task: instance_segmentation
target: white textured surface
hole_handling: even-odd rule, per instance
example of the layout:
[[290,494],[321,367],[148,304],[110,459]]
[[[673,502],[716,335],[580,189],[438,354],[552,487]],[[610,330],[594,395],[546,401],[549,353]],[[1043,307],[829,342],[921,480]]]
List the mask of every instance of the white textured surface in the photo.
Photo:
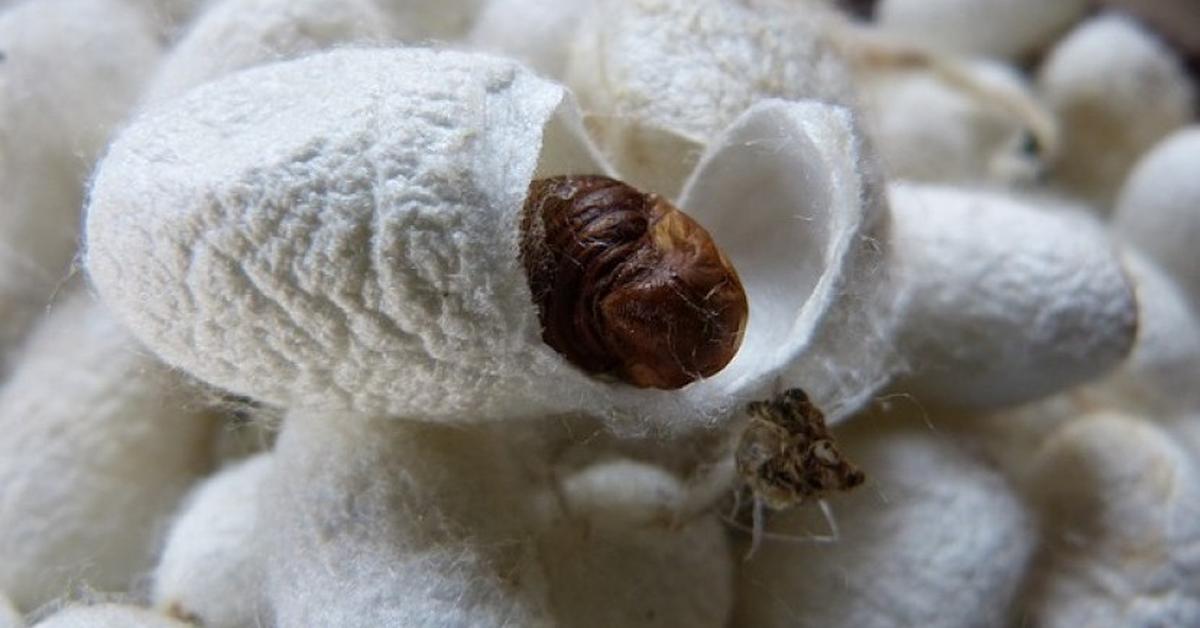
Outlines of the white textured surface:
[[685,487],[674,476],[652,465],[621,459],[595,464],[564,479],[561,488],[562,511],[538,540],[557,625],[566,628],[603,628],[613,626],[679,626],[721,628],[726,626],[732,606],[734,565],[723,526],[713,512],[685,522],[674,520],[675,507],[684,501]]
[[973,56],[988,56],[1014,59],[1045,46],[1088,11],[1088,0],[882,0],[876,10],[876,18],[881,28],[888,32],[911,39],[915,42]]
[[269,614],[261,597],[265,581],[262,557],[263,542],[258,536],[259,507],[263,494],[262,488],[273,470],[272,457],[264,452],[220,471],[193,490],[171,527],[171,531],[153,576],[153,604],[159,611],[181,617],[194,618],[206,628],[240,628],[269,624]]
[[1141,159],[1121,190],[1114,219],[1116,232],[1136,245],[1170,274],[1190,298],[1195,308],[1200,309],[1200,177],[1196,174],[1200,159],[1200,126],[1189,126],[1174,133],[1157,145]]
[[[143,116],[118,139],[97,176],[88,216],[88,266],[98,290],[139,336],[173,365],[234,392],[289,407],[354,411],[450,421],[509,418],[585,409],[628,431],[683,429],[720,422],[763,387],[817,337],[813,329],[825,316],[875,316],[874,311],[838,312],[809,295],[842,294],[882,212],[877,180],[855,168],[870,168],[847,110],[823,105],[767,102],[746,115],[704,164],[683,206],[711,231],[750,289],[751,318],[740,356],[718,375],[676,391],[641,389],[588,377],[544,344],[518,251],[520,209],[531,177],[605,171],[586,144],[565,92],[506,61],[475,55],[417,50],[334,52],[248,71],[204,86]],[[761,204],[752,215],[733,191],[752,192]],[[767,284],[784,279],[797,290],[785,293]],[[812,244],[812,250],[797,250],[792,236]],[[794,177],[794,167],[812,167],[805,177]]]
[[[850,493],[831,496],[828,501],[840,529],[840,540],[830,544],[765,539],[755,556],[742,566],[734,625],[761,628],[808,626],[872,628],[921,626],[931,628],[1018,626],[1013,606],[1037,539],[1030,514],[1003,477],[947,435],[929,429],[922,419],[863,416],[838,431],[841,450],[867,473],[868,483]],[[814,503],[769,518],[767,532],[803,538],[829,530]]]
[[107,312],[85,295],[79,294],[59,302],[35,331],[20,362],[0,393],[0,542],[0,587],[26,612],[80,584],[101,591],[124,591],[151,566],[159,532],[189,485],[207,466],[212,423],[173,375],[132,340]]
[[113,604],[102,604],[94,606],[83,606],[67,608],[36,624],[37,628],[185,628],[191,625],[164,616],[152,611],[132,606]]
[[386,18],[370,0],[222,0],[212,4],[190,27],[164,60],[146,94],[144,102],[152,103],[176,96],[197,85],[240,69],[263,63],[293,58],[340,44],[383,41],[390,29]]
[[[949,81],[931,70],[883,68],[873,72],[863,72],[858,82],[870,133],[890,176],[901,179],[936,182],[985,182],[1006,183],[1033,177],[1037,167],[1036,156],[1021,154],[1022,133],[1026,131],[1021,120],[985,94],[976,93],[962,84]],[[986,62],[963,66],[971,79],[1013,99],[1030,99],[1032,95],[1024,80],[1009,66]]]
[[333,417],[289,414],[275,452],[277,470],[261,523],[268,534],[268,593],[280,626],[337,626],[347,628],[389,626],[549,626],[545,583],[526,518],[528,489],[521,479],[519,457],[505,447],[502,426],[445,426],[354,416]]
[[120,0],[38,0],[16,5],[0,14],[0,49],[5,57],[0,63],[0,372],[4,367],[5,353],[21,339],[37,314],[46,307],[54,290],[67,274],[76,250],[84,181],[113,127],[120,122],[134,102],[141,85],[158,60],[159,48],[150,26],[143,16]]
[[703,223],[738,270],[750,304],[750,319],[740,352],[726,369],[711,380],[739,410],[750,396],[772,395],[781,384],[802,386],[834,422],[867,403],[898,367],[892,344],[898,295],[888,284],[887,208],[877,162],[856,130],[854,117],[848,109],[811,102],[791,103],[769,99],[754,106],[715,139],[685,187],[680,206]]
[[1136,413],[1166,414],[1200,411],[1200,324],[1200,318],[1176,283],[1155,264],[1137,251],[1127,248],[1123,257],[1137,296],[1139,311],[1137,338],[1129,356],[1112,375],[1089,385],[1082,393],[1094,403],[1102,403],[1111,408],[1123,408]]
[[1140,155],[1172,131],[1192,121],[1196,91],[1178,59],[1160,40],[1129,18],[1116,15],[1100,15],[1081,24],[1056,45],[1039,70],[1038,82],[1043,98],[1060,119],[1063,147],[1052,173],[1055,181],[1074,193],[1086,196],[1107,211],[1128,172]]
[[1000,194],[928,185],[897,184],[890,187],[898,281],[909,296],[898,339],[911,369],[894,389],[915,394],[920,401],[985,409],[1036,399],[1092,379],[1115,367],[1132,349],[1137,329],[1137,305],[1134,293],[1107,232],[1089,214],[1066,207],[1042,207]]
[[578,28],[594,0],[491,0],[486,2],[467,39],[469,44],[482,50],[513,57],[546,76],[558,79],[564,74],[570,49]]
[[1118,415],[1097,415],[1074,420],[1047,441],[1034,462],[1031,484],[1045,512],[1045,544],[1036,578],[1031,582],[1027,615],[1034,624],[1048,628],[1084,626],[1200,626],[1200,480],[1195,461],[1157,425]]
[[581,24],[567,67],[567,84],[576,92],[598,140],[623,178],[639,187],[673,198],[708,142],[749,107],[764,98],[813,99],[849,105],[851,89],[845,65],[829,46],[827,31],[837,26],[830,12],[808,2],[788,7],[767,2],[752,5],[732,0],[697,2],[690,0],[597,0]]

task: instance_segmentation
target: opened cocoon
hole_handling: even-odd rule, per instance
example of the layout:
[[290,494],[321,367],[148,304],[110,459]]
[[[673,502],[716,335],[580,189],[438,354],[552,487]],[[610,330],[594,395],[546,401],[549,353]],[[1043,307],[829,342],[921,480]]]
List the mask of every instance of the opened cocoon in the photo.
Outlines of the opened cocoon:
[[146,75],[154,69],[160,51],[149,23],[142,14],[121,0],[40,0],[17,4],[0,14],[0,131],[0,370],[7,351],[17,344],[39,312],[46,308],[54,291],[68,273],[75,253],[84,181],[112,129],[133,105]]
[[1200,238],[1200,179],[1196,175],[1196,164],[1200,162],[1200,126],[1190,126],[1172,133],[1141,159],[1121,190],[1114,217],[1114,227],[1118,234],[1132,242],[1170,274],[1190,298],[1194,307],[1200,310]]
[[482,50],[509,56],[522,62],[540,73],[553,78],[561,78],[565,71],[567,58],[578,27],[594,0],[489,0],[484,5],[467,39],[469,44]]
[[895,383],[895,390],[914,393],[922,402],[986,409],[1032,400],[1095,378],[1116,366],[1131,350],[1137,330],[1137,301],[1107,232],[1088,213],[1063,206],[1041,206],[997,193],[937,186],[895,184],[890,189],[895,255],[901,291],[909,292],[897,339],[911,369]]
[[266,591],[279,626],[536,626],[548,624],[547,592],[529,521],[529,490],[524,482],[519,455],[507,447],[500,425],[451,426],[358,416],[335,417],[294,413],[288,416],[274,453],[276,466],[260,521],[266,533],[268,585]]
[[1124,178],[1139,156],[1172,131],[1189,123],[1194,116],[1195,90],[1181,63],[1163,43],[1131,19],[1120,15],[1100,15],[1081,24],[1056,45],[1039,70],[1038,82],[1043,98],[1060,119],[1063,147],[1051,170],[1055,182],[1095,202],[1107,213]]
[[920,43],[967,55],[1015,59],[1041,49],[1085,14],[1089,7],[1085,0],[883,0],[876,7],[876,19],[880,27],[886,31]]
[[618,626],[685,626],[721,628],[727,624],[732,606],[734,565],[720,520],[711,512],[687,521],[675,517],[685,499],[686,487],[672,474],[650,464],[618,459],[595,464],[565,477],[559,488],[560,511],[553,515],[544,531],[539,534],[538,545],[550,591],[549,597],[558,626],[576,628]]
[[1038,626],[1187,626],[1200,624],[1200,501],[1200,481],[1195,462],[1156,424],[1121,415],[1105,414],[1082,417],[1061,428],[1044,446],[1035,459],[1030,487],[1036,496],[1045,520],[1043,558],[1029,587],[1027,615]]
[[844,62],[833,50],[828,31],[838,26],[834,12],[815,3],[747,3],[730,0],[695,2],[688,0],[597,0],[577,31],[566,72],[566,81],[578,96],[598,141],[620,174],[636,186],[674,198],[708,142],[751,105],[764,98],[813,99],[849,105],[852,89]]
[[145,101],[151,103],[174,97],[199,84],[234,71],[262,63],[296,57],[342,43],[382,41],[390,30],[386,17],[371,0],[221,0],[212,4],[193,24],[164,60],[147,92]]
[[1179,286],[1153,262],[1139,252],[1131,248],[1124,251],[1123,257],[1137,297],[1139,316],[1136,340],[1129,357],[1109,376],[1086,387],[1080,394],[1090,401],[1127,409],[1132,412],[1163,414],[1200,411],[1200,390],[1195,384],[1200,381],[1200,318]]
[[[863,73],[858,81],[871,135],[889,173],[896,178],[935,182],[982,182],[1011,183],[1032,179],[1040,167],[1039,154],[1022,149],[1032,132],[1014,112],[1001,106],[988,94],[948,78],[931,69],[906,69],[883,68]],[[979,62],[961,66],[972,80],[1014,101],[1029,101],[1033,97],[1021,77],[1012,68],[994,63]]]
[[64,609],[37,624],[37,628],[185,628],[193,625],[176,620],[143,608],[119,604],[102,604],[93,606],[77,606]]
[[236,628],[268,624],[269,615],[261,596],[265,582],[261,539],[257,537],[260,503],[264,496],[262,490],[273,468],[271,454],[262,453],[232,465],[206,480],[191,493],[174,522],[153,576],[153,605],[161,612],[194,621],[208,628]]
[[0,392],[0,487],[0,587],[25,611],[65,593],[72,583],[103,591],[125,591],[152,563],[158,533],[188,486],[207,466],[212,420],[170,371],[145,352],[100,305],[81,293],[58,302],[32,335],[18,364]]
[[877,310],[859,305],[851,278],[871,271],[858,260],[871,251],[883,212],[878,180],[847,109],[821,104],[764,103],[743,116],[695,174],[682,204],[710,233],[738,270],[752,310],[739,355],[719,374],[674,391],[641,388],[588,376],[546,344],[519,252],[521,212],[531,178],[608,171],[585,139],[567,92],[506,60],[477,55],[409,49],[338,51],[249,70],[208,84],[142,115],[114,144],[96,177],[89,208],[87,264],[99,291],[138,335],[171,364],[236,393],[283,406],[458,421],[507,418],[585,411],[627,431],[712,426],[761,393],[802,352],[836,372],[811,386],[857,396],[864,388],[840,379],[856,369],[873,370],[880,360],[869,340],[888,336],[871,327],[848,341],[872,349],[850,363],[817,347],[848,338],[818,333],[817,326],[830,318],[855,329],[877,326]]
[[1005,478],[948,434],[929,429],[923,417],[861,416],[837,431],[841,449],[867,474],[868,483],[852,492],[827,498],[840,534],[833,542],[813,541],[810,537],[829,534],[829,526],[813,502],[767,519],[768,537],[739,573],[734,625],[766,628],[802,625],[870,628],[920,626],[954,628],[962,626],[1013,626],[1015,600],[1037,539],[1028,510]]

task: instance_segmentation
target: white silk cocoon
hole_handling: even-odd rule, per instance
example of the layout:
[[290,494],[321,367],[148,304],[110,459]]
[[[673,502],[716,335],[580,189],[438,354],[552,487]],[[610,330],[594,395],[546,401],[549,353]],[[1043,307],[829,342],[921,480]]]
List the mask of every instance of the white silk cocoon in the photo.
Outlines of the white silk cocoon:
[[263,599],[265,580],[262,552],[265,543],[259,535],[259,508],[264,497],[263,488],[274,468],[270,453],[262,453],[229,466],[194,489],[174,521],[164,549],[153,574],[153,606],[161,612],[195,620],[207,628],[240,628],[267,624],[270,616]]
[[1046,442],[1034,461],[1030,482],[1045,517],[1044,546],[1035,578],[1030,585],[1027,617],[1037,625],[1049,628],[1083,626],[1191,626],[1200,624],[1200,479],[1195,459],[1158,425],[1122,415],[1102,414],[1080,418],[1063,427]]
[[813,502],[768,518],[767,533],[797,538],[793,540],[765,538],[756,554],[744,564],[739,577],[734,625],[768,628],[804,625],[867,628],[922,626],[931,628],[1002,627],[1015,624],[1014,603],[1037,539],[1031,514],[1004,477],[949,435],[933,431],[919,417],[861,416],[837,430],[841,450],[867,474],[867,483],[850,493],[834,495],[827,500],[840,531],[838,540],[827,543],[803,539],[828,533],[828,525]]
[[240,69],[263,63],[291,58],[346,43],[384,41],[391,29],[387,18],[371,0],[221,0],[213,3],[193,24],[165,58],[144,98],[145,102],[152,103],[177,96],[197,85]]
[[889,33],[909,39],[917,43],[971,56],[983,56],[1016,59],[1039,50],[1068,28],[1088,11],[1088,0],[881,0],[876,9],[876,18],[880,28]]
[[1121,190],[1114,217],[1114,228],[1118,234],[1133,243],[1172,276],[1189,297],[1194,308],[1200,311],[1200,198],[1200,177],[1195,176],[1200,162],[1200,126],[1193,125],[1176,131],[1158,144],[1139,161]]
[[101,591],[124,591],[151,565],[159,531],[192,481],[207,468],[213,422],[177,378],[131,339],[102,307],[81,293],[60,301],[36,329],[12,375],[0,390],[0,539],[0,587],[26,612],[66,592],[77,583]]
[[910,369],[893,386],[899,392],[912,393],[922,402],[989,410],[1036,399],[1093,379],[1116,367],[1131,351],[1137,331],[1138,310],[1135,295],[1107,231],[1087,213],[1067,207],[1041,206],[997,193],[938,186],[895,184],[890,188],[895,256],[899,288],[909,293],[897,339]]
[[583,410],[624,431],[671,431],[718,424],[770,387],[781,373],[820,369],[810,385],[824,402],[859,404],[879,385],[887,308],[866,302],[851,279],[870,275],[885,212],[877,174],[847,109],[821,104],[768,101],[746,113],[712,149],[684,191],[684,208],[704,224],[738,269],[753,311],[739,355],[721,373],[677,391],[642,389],[589,377],[545,345],[519,253],[519,219],[532,177],[608,171],[587,143],[567,93],[508,61],[478,55],[410,49],[337,51],[247,71],[210,83],[143,115],[116,141],[96,178],[89,206],[87,264],[99,291],[136,333],[168,362],[214,384],[256,399],[290,407],[454,421],[515,418]]
[[839,26],[834,12],[813,3],[748,3],[732,0],[697,2],[690,0],[597,0],[578,28],[566,71],[566,82],[577,95],[597,140],[623,179],[643,189],[674,198],[709,141],[749,107],[764,98],[811,99],[850,105],[852,89],[846,66],[829,41],[828,31]]
[[4,371],[7,354],[19,342],[69,271],[76,249],[85,180],[110,133],[132,107],[146,76],[155,68],[160,52],[150,25],[143,15],[122,0],[35,0],[16,5],[0,13],[0,185],[0,372]]
[[1193,120],[1196,103],[1195,88],[1180,61],[1166,45],[1132,19],[1118,15],[1099,15],[1080,24],[1056,45],[1038,70],[1038,83],[1043,99],[1059,119],[1062,132],[1062,149],[1051,171],[1053,181],[1071,192],[1095,202],[1106,214],[1112,209],[1113,198],[1138,157],[1165,136]]
[[528,524],[528,489],[522,478],[519,457],[505,445],[501,426],[449,426],[355,416],[339,418],[293,413],[288,416],[274,454],[276,469],[261,518],[267,544],[268,594],[278,626],[337,626],[346,628],[388,626],[549,626],[546,586]]
[[66,608],[37,624],[37,628],[188,628],[191,624],[173,619],[146,609],[118,604],[102,604],[93,606],[79,606]]

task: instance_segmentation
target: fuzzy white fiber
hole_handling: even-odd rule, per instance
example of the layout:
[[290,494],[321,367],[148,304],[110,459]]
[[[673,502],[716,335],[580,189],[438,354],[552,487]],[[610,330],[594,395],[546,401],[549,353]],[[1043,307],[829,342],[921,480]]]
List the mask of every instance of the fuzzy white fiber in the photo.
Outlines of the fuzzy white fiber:
[[1200,478],[1195,461],[1157,425],[1121,415],[1104,414],[1080,418],[1066,425],[1046,443],[1034,462],[1032,486],[1045,513],[1043,560],[1029,589],[1027,617],[1035,625],[1049,628],[1083,626],[1200,626]]
[[0,587],[26,612],[80,584],[100,591],[124,591],[151,565],[158,531],[190,484],[207,467],[212,422],[174,377],[125,333],[103,308],[82,293],[60,301],[37,328],[15,370],[0,392],[0,535]]
[[1200,179],[1197,175],[1197,166],[1200,162],[1200,126],[1189,126],[1174,133],[1157,145],[1141,159],[1121,190],[1114,218],[1115,230],[1123,237],[1134,243],[1171,275],[1190,298],[1194,308],[1200,310],[1200,197]]
[[560,489],[562,509],[538,540],[557,625],[565,628],[677,626],[721,628],[726,626],[732,608],[734,564],[722,524],[712,512],[686,522],[675,517],[685,498],[685,486],[674,476],[650,464],[618,459],[599,463],[565,478]]
[[287,59],[345,43],[384,41],[391,30],[388,19],[371,0],[221,0],[212,4],[172,49],[161,65],[143,100],[152,103],[174,97],[199,84],[234,71],[262,63]]
[[1036,399],[1100,376],[1126,358],[1134,343],[1138,321],[1136,297],[1107,231],[1086,212],[1068,207],[1041,206],[1002,194],[938,186],[895,184],[890,190],[897,275],[909,297],[897,339],[911,369],[895,386],[896,391],[916,394],[919,401],[980,409],[994,408]]
[[288,415],[275,452],[276,470],[260,522],[267,535],[267,592],[279,627],[336,626],[345,628],[391,626],[544,626],[550,623],[546,587],[528,522],[528,490],[520,469],[521,459],[506,446],[501,426],[451,426],[354,416],[335,417],[295,413]]
[[[721,373],[677,391],[649,390],[597,379],[575,369],[541,340],[541,328],[518,252],[520,212],[532,177],[608,171],[587,142],[566,91],[507,61],[478,55],[410,49],[338,51],[245,71],[206,85],[143,115],[116,141],[97,175],[89,205],[87,264],[100,293],[143,340],[172,364],[235,393],[290,407],[454,421],[514,418],[584,410],[625,431],[675,430],[721,423],[805,354],[825,369],[812,386],[833,397],[862,399],[868,377],[846,378],[881,361],[873,341],[883,337],[876,310],[853,299],[851,279],[870,272],[859,260],[872,250],[883,212],[879,182],[848,110],[827,105],[766,102],[746,113],[709,154],[684,193],[684,208],[709,229],[747,286],[751,314],[741,352]],[[851,342],[850,369],[828,343]],[[860,331],[835,336],[821,332],[827,322]]]
[[467,39],[473,47],[511,57],[552,78],[561,79],[565,71],[568,55],[577,30],[594,0],[489,0],[483,7]]
[[232,465],[204,482],[192,492],[171,527],[171,532],[153,575],[153,606],[161,612],[197,621],[207,628],[239,628],[264,625],[268,617],[261,597],[265,579],[261,554],[262,543],[258,535],[259,508],[263,493],[262,488],[269,479],[274,466],[270,454],[262,453]]
[[668,0],[597,0],[577,31],[566,74],[567,84],[575,91],[589,119],[589,126],[623,178],[640,188],[674,197],[708,142],[751,105],[764,98],[811,99],[849,105],[852,91],[846,66],[830,44],[828,30],[838,26],[833,13],[812,3]]
[[1063,147],[1052,171],[1056,183],[1099,204],[1101,209],[1109,209],[1126,175],[1139,157],[1165,136],[1193,120],[1196,92],[1179,59],[1157,38],[1128,17],[1102,14],[1083,23],[1057,44],[1039,70],[1038,82],[1043,98],[1060,119]]
[[91,606],[75,606],[62,610],[36,625],[37,628],[187,628],[193,624],[184,623],[140,607],[116,604],[102,604]]
[[1088,8],[1088,0],[882,0],[876,9],[877,21],[882,29],[919,43],[973,56],[984,56],[1014,59],[1042,48],[1084,15]]
[[1015,625],[1014,603],[1037,540],[1029,511],[1003,477],[948,435],[931,430],[919,417],[863,416],[837,429],[842,451],[861,466],[869,481],[853,492],[827,499],[840,531],[839,539],[829,544],[803,539],[830,532],[815,503],[772,516],[767,523],[768,534],[790,536],[793,540],[768,538],[740,572],[734,625],[761,628],[812,626],[871,628],[922,626],[927,628],[996,627]]
[[0,13],[0,187],[0,372],[9,350],[18,343],[68,271],[75,253],[84,181],[113,128],[129,111],[147,74],[153,69],[161,53],[150,24],[143,15],[121,0],[35,0],[15,5]]

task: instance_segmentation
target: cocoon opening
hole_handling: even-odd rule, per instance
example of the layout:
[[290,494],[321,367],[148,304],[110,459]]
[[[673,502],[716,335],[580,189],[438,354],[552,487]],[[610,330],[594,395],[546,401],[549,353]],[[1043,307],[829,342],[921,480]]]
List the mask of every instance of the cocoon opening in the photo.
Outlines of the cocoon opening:
[[531,178],[608,172],[588,143],[564,89],[535,77],[510,61],[450,52],[344,50],[245,71],[204,86],[143,115],[117,140],[97,175],[88,212],[88,267],[100,293],[144,341],[173,365],[234,392],[283,406],[454,421],[509,418],[584,411],[626,431],[671,430],[714,425],[760,394],[784,368],[818,373],[804,381],[821,401],[859,399],[881,363],[876,345],[885,337],[875,306],[863,306],[850,277],[869,273],[866,262],[883,213],[877,181],[846,110],[827,105],[769,102],[750,110],[712,151],[684,193],[684,207],[708,228],[750,289],[750,319],[743,348],[723,372],[677,391],[640,389],[587,376],[546,345],[518,251],[521,210]]

